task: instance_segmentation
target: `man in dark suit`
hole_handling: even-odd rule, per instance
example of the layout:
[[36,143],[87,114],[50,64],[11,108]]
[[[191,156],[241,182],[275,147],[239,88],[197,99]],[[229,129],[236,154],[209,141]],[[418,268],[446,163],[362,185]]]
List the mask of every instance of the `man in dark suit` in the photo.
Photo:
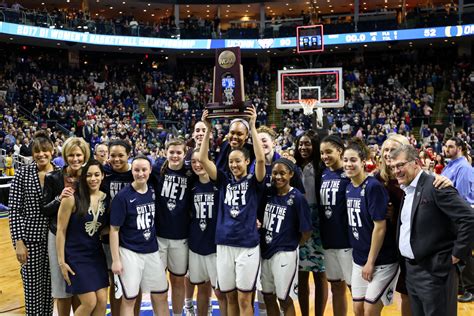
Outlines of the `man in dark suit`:
[[470,252],[470,244],[474,237],[474,216],[473,209],[462,199],[454,188],[436,189],[432,185],[434,178],[422,171],[417,150],[410,145],[403,145],[391,154],[392,161],[391,166],[394,174],[405,193],[398,225],[397,239],[400,253],[406,268],[406,283],[413,315],[447,315],[452,316],[457,314],[457,286],[458,278],[456,267]]

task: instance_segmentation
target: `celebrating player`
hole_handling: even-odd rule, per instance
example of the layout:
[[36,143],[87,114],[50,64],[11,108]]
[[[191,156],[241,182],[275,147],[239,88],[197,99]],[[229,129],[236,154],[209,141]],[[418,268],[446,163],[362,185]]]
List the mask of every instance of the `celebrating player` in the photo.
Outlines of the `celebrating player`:
[[[303,194],[295,188],[290,186],[290,180],[294,174],[295,165],[289,159],[281,158],[274,162],[271,173],[273,186],[269,190],[263,216],[263,225],[261,231],[262,262],[261,283],[268,315],[273,316],[280,316],[280,309],[287,315],[295,315],[295,310],[290,293],[295,287],[298,267],[298,244],[302,244],[310,238],[312,230],[311,215],[309,206]],[[277,297],[280,303],[280,308],[276,301]]]
[[250,156],[247,150],[240,148],[235,148],[230,151],[228,158],[228,167],[233,177],[230,178],[217,168],[215,164],[208,158],[209,141],[211,125],[207,117],[207,110],[203,114],[203,120],[206,124],[207,130],[200,151],[199,160],[208,174],[211,180],[215,181],[221,195],[216,232],[217,256],[217,268],[219,289],[227,295],[228,307],[228,314],[232,316],[237,315],[253,315],[252,298],[259,269],[260,257],[259,236],[256,225],[258,208],[264,188],[265,168],[265,158],[255,126],[256,116],[256,109],[252,107],[244,111],[250,118],[249,124],[256,159],[255,174],[248,174],[247,170],[250,163]]
[[319,212],[321,239],[324,250],[324,259],[326,270],[327,278],[331,285],[332,296],[334,315],[337,316],[347,315],[346,285],[350,286],[351,282],[352,264],[352,251],[349,240],[348,229],[347,209],[345,196],[346,188],[350,181],[343,171],[343,165],[342,156],[344,149],[344,143],[338,136],[330,135],[323,139],[320,146],[321,158],[326,167],[323,171],[320,195]]
[[155,226],[155,191],[147,183],[151,173],[151,164],[147,157],[139,155],[132,162],[132,172],[134,179],[130,186],[127,186],[117,194],[111,204],[110,231],[110,246],[113,260],[112,267],[113,273],[119,275],[123,293],[121,308],[121,315],[133,315],[135,300],[140,290],[151,293],[151,299],[154,313],[161,316],[169,315],[167,298],[168,284],[164,266],[159,255]]
[[198,315],[204,315],[208,312],[209,298],[209,293],[208,288],[209,280],[219,301],[220,314],[227,315],[227,303],[224,295],[219,292],[216,288],[217,284],[216,253],[215,235],[217,220],[217,212],[219,204],[219,192],[215,185],[211,182],[208,175],[199,160],[199,149],[196,149],[191,158],[191,165],[194,172],[199,178],[195,183],[193,190],[193,210],[190,224],[189,243],[189,277],[191,284],[198,284],[198,293],[197,297],[198,311]]
[[392,304],[394,290],[398,275],[397,253],[394,240],[386,232],[390,229],[386,219],[387,214],[388,196],[382,184],[376,179],[366,174],[364,165],[369,155],[368,149],[360,139],[355,138],[349,142],[343,156],[343,165],[347,176],[351,179],[351,183],[347,187],[346,193],[350,241],[353,249],[352,293],[355,315],[379,315],[384,305]]
[[182,315],[185,293],[184,277],[188,268],[188,237],[189,231],[190,211],[192,203],[191,198],[192,179],[193,172],[184,166],[184,161],[186,146],[183,140],[177,139],[172,139],[166,143],[166,161],[161,165],[156,163],[153,169],[155,186],[157,194],[156,205],[158,212],[156,218],[156,226],[160,253],[163,263],[170,273],[173,313],[175,315]]

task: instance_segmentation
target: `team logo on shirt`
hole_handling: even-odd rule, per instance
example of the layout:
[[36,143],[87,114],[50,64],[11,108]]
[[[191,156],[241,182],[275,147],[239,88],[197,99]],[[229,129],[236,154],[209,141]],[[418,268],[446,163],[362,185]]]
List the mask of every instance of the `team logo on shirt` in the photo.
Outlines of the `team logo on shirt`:
[[146,240],[148,241],[149,240],[151,236],[151,232],[150,229],[146,229],[143,233],[143,235],[145,239]]
[[326,206],[325,208],[325,212],[324,213],[327,219],[330,219],[332,217],[332,213],[333,213],[331,208],[330,206]]
[[294,204],[294,199],[295,197],[292,193],[289,197],[289,199],[287,201],[287,205],[290,206]]
[[265,236],[265,240],[267,244],[270,244],[272,242],[273,238],[273,233],[271,231],[267,231]]
[[230,215],[234,218],[235,218],[240,214],[240,210],[238,206],[234,206],[231,208]]
[[202,218],[199,223],[199,226],[202,232],[203,231],[207,228],[207,223],[206,219]]
[[173,211],[176,207],[176,201],[174,199],[170,199],[167,203],[167,207],[169,211]]
[[359,233],[356,227],[352,227],[352,231],[353,235],[356,240],[359,240]]

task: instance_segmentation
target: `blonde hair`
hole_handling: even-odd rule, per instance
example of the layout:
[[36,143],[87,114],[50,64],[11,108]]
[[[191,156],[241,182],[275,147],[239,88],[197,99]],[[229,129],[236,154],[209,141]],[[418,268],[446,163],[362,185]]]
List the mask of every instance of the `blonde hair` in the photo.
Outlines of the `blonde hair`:
[[391,133],[393,134],[389,134],[387,139],[386,139],[382,145],[381,149],[380,166],[380,175],[381,177],[384,182],[388,182],[390,180],[391,176],[391,172],[388,165],[387,164],[384,157],[384,151],[389,141],[396,143],[400,145],[410,145],[410,142],[405,136],[398,134]]
[[86,141],[82,138],[76,137],[69,137],[64,143],[62,149],[62,157],[67,161],[67,157],[72,151],[76,146],[80,148],[84,156],[84,163],[88,162],[90,158],[90,148]]
[[276,132],[271,128],[267,126],[263,125],[257,129],[257,133],[264,133],[268,134],[271,138],[273,140],[275,140],[276,136],[277,136]]

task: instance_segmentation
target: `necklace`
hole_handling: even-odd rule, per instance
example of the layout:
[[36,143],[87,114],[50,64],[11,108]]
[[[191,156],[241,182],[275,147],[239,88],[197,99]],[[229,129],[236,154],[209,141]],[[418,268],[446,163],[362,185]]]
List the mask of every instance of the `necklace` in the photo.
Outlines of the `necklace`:
[[98,220],[99,216],[104,214],[105,212],[105,207],[103,202],[106,196],[105,197],[105,194],[99,198],[97,208],[94,212],[94,210],[92,206],[92,202],[90,206],[89,205],[88,214],[94,215],[93,216],[93,220],[85,223],[85,229],[88,234],[92,237],[95,233],[96,234],[102,224],[102,223],[98,222]]

